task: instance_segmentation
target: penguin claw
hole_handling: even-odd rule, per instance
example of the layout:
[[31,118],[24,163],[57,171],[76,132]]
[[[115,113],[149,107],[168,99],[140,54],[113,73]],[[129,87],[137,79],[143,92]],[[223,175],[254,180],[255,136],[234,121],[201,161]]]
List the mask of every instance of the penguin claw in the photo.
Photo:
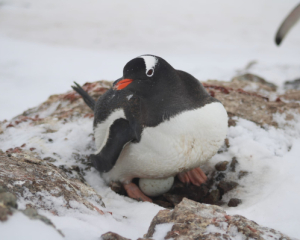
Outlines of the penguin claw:
[[143,194],[136,184],[132,183],[128,183],[130,184],[123,184],[124,188],[127,193],[129,197],[139,201],[142,201],[153,202],[150,198]]
[[206,182],[207,178],[207,177],[203,171],[199,168],[195,168],[187,172],[183,172],[178,174],[177,176],[180,181],[184,183],[192,183],[192,184],[197,186],[201,186],[201,184]]

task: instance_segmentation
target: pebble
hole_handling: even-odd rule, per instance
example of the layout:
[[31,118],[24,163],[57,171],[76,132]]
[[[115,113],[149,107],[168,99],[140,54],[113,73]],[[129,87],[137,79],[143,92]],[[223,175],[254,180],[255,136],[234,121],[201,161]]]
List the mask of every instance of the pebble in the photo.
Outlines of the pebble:
[[213,204],[217,203],[220,199],[220,191],[217,189],[214,190],[213,189],[205,199],[204,202],[209,204]]
[[221,173],[223,172],[219,173],[218,174],[215,179],[216,181],[220,181],[224,179],[226,177],[225,173]]
[[228,182],[223,180],[222,181],[221,180],[217,186],[219,190],[220,188],[221,194],[224,194],[231,190],[235,188],[239,185],[237,182],[231,181]]
[[220,162],[215,165],[215,169],[218,171],[225,171],[227,169],[227,165],[230,163],[227,161],[224,161]]
[[49,162],[53,162],[57,161],[53,158],[49,157],[46,157],[42,159]]
[[228,206],[231,207],[235,207],[242,203],[241,199],[235,198],[231,198],[229,202],[228,201]]
[[240,179],[245,176],[249,174],[249,172],[247,171],[239,171],[238,178],[239,179]]
[[236,170],[236,166],[238,163],[238,162],[236,158],[237,157],[233,157],[231,162],[230,165],[230,170],[233,172],[237,171]]
[[227,137],[225,140],[225,144],[228,149],[230,147],[229,140]]

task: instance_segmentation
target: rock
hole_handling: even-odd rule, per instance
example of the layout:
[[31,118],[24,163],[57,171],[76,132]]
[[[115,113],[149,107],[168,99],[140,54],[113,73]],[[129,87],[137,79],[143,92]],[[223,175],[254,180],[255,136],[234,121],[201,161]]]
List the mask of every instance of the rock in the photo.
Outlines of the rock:
[[[92,199],[104,207],[101,196],[99,195],[76,174],[67,175],[67,173],[52,164],[37,157],[35,153],[22,151],[21,153],[13,153],[10,158],[4,153],[0,153],[0,165],[5,165],[5,168],[1,167],[0,170],[0,185],[5,186],[9,192],[14,194],[18,198],[25,196],[27,200],[35,203],[35,208],[47,210],[51,212],[56,210],[54,206],[48,203],[54,197],[61,197],[64,202],[60,207],[71,208],[70,200],[77,202],[98,213],[102,214],[104,213],[87,199],[91,198]],[[11,204],[15,204],[14,200],[11,196]],[[9,193],[1,193],[0,195],[7,194]]]
[[291,238],[273,229],[261,226],[254,222],[249,220],[246,218],[238,215],[230,216],[226,214],[226,213],[221,207],[213,205],[201,204],[188,199],[184,198],[182,202],[175,207],[174,210],[162,210],[153,218],[145,238],[152,238],[156,227],[161,224],[168,223],[174,223],[172,229],[165,235],[164,239],[168,239],[172,238],[176,240],[187,239],[215,240],[220,239],[237,239],[236,236],[239,235],[239,239],[258,239],[263,240],[267,235],[270,239],[277,240],[285,239],[288,240],[292,240]]
[[229,202],[228,201],[228,206],[231,207],[235,207],[239,205],[241,203],[242,203],[241,199],[235,198],[231,198]]
[[225,145],[228,149],[230,147],[229,140],[227,137],[224,141],[225,143]]
[[171,203],[174,205],[172,206],[174,206],[180,203],[184,197],[185,196],[179,195],[174,194],[166,193],[162,195],[164,196],[163,197]]
[[54,158],[50,157],[46,157],[42,159],[49,162],[56,162],[56,160]]
[[9,207],[16,208],[18,207],[17,203],[17,199],[12,193],[8,192],[2,192],[4,193],[0,193],[0,203],[1,203]]
[[296,90],[294,89],[292,89],[287,91],[283,94],[278,96],[279,99],[284,99],[290,101],[300,101],[300,88]]
[[[7,190],[4,186],[0,186],[0,194],[6,192],[7,192]],[[0,151],[0,152],[4,153],[1,151]]]
[[227,161],[224,161],[220,162],[215,165],[215,169],[218,171],[226,171],[227,167],[227,165],[230,163]]
[[158,205],[164,208],[171,209],[175,206],[175,204],[169,201],[159,200],[160,199],[156,200],[158,199],[153,199],[153,203]]
[[292,89],[296,90],[300,90],[300,79],[295,79],[297,80],[290,81],[286,81],[284,84],[284,88],[288,90]]
[[221,193],[221,195],[222,195],[235,188],[238,186],[238,183],[233,181],[229,181],[229,182],[222,180],[222,182],[221,180],[217,186]]
[[110,188],[115,192],[121,195],[126,195],[126,192],[122,184],[118,182],[111,182],[110,184]]
[[277,119],[274,117],[274,113],[282,114],[288,111],[293,111],[299,114],[300,112],[300,103],[295,101],[288,102],[278,101],[270,101],[269,98],[274,96],[273,87],[267,83],[246,81],[240,78],[236,78],[230,82],[211,80],[202,83],[208,92],[212,90],[214,91],[215,98],[221,101],[227,111],[229,118],[229,126],[234,126],[235,124],[234,115],[252,121],[260,126],[266,124],[278,127]]
[[212,190],[209,194],[205,199],[204,202],[210,204],[216,204],[220,199],[220,193],[218,189],[214,189],[216,190]]
[[51,226],[63,236],[64,236],[61,231],[56,229],[55,225],[46,217],[41,215],[34,209],[17,210],[17,199],[12,193],[8,192],[4,192],[0,193],[0,221],[7,221],[9,217],[18,212],[21,212],[29,218],[29,219],[40,220],[46,224]]
[[238,178],[239,179],[240,179],[249,174],[249,172],[247,171],[239,171]]
[[123,237],[115,233],[111,232],[108,232],[106,233],[102,235],[101,234],[101,239],[104,240],[130,240],[130,239]]
[[8,206],[7,206],[3,203],[0,200],[0,221],[2,221],[2,222],[7,220],[9,216],[13,214],[13,210]]
[[224,179],[226,177],[225,173],[220,172],[222,173],[218,173],[215,179],[216,181],[220,181]]
[[238,163],[237,159],[235,158],[237,157],[233,157],[231,162],[230,165],[230,170],[233,172],[235,172],[236,168],[236,166]]
[[268,91],[276,91],[277,87],[276,85],[270,82],[269,82],[262,78],[256,75],[247,73],[248,74],[241,75],[233,78],[232,81],[233,82],[238,81],[236,82],[246,81],[250,82],[259,83],[262,88]]

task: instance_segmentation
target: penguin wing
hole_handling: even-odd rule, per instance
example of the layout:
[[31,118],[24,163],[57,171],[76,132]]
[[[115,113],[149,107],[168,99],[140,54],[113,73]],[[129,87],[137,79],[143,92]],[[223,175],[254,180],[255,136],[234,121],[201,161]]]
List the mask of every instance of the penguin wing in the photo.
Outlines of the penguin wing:
[[281,45],[280,44],[285,36],[288,32],[299,19],[300,17],[300,4],[294,8],[290,14],[289,14],[281,25],[276,34],[275,41],[277,45]]
[[135,131],[131,127],[128,120],[123,118],[119,118],[113,122],[109,129],[109,134],[107,140],[105,144],[99,153],[95,155],[93,153],[90,157],[93,165],[98,171],[102,172],[107,172],[111,170],[115,164],[121,153],[125,145],[135,139]]

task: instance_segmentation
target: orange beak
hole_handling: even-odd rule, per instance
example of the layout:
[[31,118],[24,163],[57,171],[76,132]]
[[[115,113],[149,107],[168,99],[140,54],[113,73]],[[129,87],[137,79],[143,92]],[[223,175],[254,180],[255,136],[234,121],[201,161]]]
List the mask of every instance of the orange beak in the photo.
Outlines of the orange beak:
[[133,80],[131,79],[124,79],[120,81],[114,86],[115,91],[116,90],[121,90],[123,89],[131,83],[132,83]]

